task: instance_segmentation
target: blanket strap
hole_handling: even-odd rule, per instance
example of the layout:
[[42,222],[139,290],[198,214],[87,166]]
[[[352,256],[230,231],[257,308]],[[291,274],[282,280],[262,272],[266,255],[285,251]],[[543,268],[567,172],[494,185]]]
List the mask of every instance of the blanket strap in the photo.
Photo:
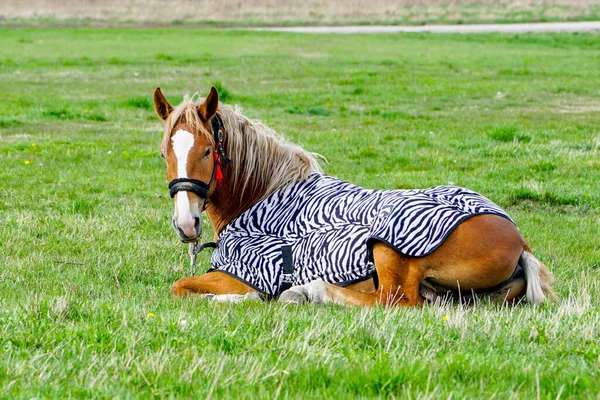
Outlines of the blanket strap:
[[281,247],[282,257],[282,264],[283,270],[279,292],[280,293],[288,289],[293,286],[294,266],[293,259],[292,246],[287,245]]

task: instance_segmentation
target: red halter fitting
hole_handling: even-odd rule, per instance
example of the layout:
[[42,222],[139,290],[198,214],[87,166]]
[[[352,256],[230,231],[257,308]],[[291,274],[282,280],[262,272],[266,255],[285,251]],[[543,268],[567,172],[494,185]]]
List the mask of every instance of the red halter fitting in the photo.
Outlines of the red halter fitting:
[[215,179],[217,183],[217,187],[221,187],[222,183],[223,176],[220,163],[220,157],[218,153],[214,151],[215,172]]

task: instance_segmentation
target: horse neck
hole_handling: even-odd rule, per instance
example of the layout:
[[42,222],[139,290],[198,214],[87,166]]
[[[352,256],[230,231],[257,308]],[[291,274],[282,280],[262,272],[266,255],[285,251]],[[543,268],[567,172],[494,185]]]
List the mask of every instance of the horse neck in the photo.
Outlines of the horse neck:
[[258,188],[252,191],[248,190],[243,194],[237,193],[227,181],[225,176],[221,185],[219,185],[209,197],[210,203],[207,207],[206,211],[210,222],[213,227],[215,234],[218,235],[229,223],[251,207],[263,197],[266,191],[266,188]]

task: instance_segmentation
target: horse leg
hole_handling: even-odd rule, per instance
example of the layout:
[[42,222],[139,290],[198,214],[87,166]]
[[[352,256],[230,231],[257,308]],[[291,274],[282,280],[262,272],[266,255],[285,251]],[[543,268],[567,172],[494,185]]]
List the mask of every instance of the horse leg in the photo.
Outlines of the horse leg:
[[486,297],[487,297],[494,301],[507,302],[517,301],[521,299],[526,291],[527,287],[527,283],[524,278],[520,278],[509,282],[491,293],[486,293]]
[[370,306],[375,304],[375,299],[372,293],[357,292],[347,288],[341,287],[325,282],[321,279],[317,279],[306,284],[295,286],[281,293],[278,300],[279,302],[286,303],[300,304],[306,302],[318,304],[334,303],[347,305]]
[[453,301],[459,301],[464,304],[469,304],[473,302],[476,297],[485,297],[494,301],[505,302],[512,302],[519,301],[525,292],[528,284],[524,278],[518,278],[505,283],[505,284],[490,291],[480,294],[464,292],[459,295],[454,291],[445,289],[441,287],[434,288],[425,281],[421,284],[420,291],[421,295],[430,303],[434,303],[438,301],[443,302],[450,300]]
[[209,294],[202,295],[205,299],[213,302],[238,303],[243,301],[252,300],[261,300],[261,297],[258,292],[251,292],[244,295],[238,294],[223,294],[219,295]]
[[188,295],[197,293],[200,294],[227,295],[245,295],[255,291],[253,288],[230,276],[221,272],[216,271],[204,274],[199,276],[182,278],[176,281],[172,288],[172,295],[177,296]]
[[[327,283],[319,279],[303,285],[293,287],[282,293],[279,298],[279,302],[300,303],[307,301],[317,303],[333,303],[356,306],[372,306],[379,304],[390,306],[412,306],[423,303],[424,299],[419,292],[419,286],[424,277],[424,272],[419,259],[404,256],[383,243],[375,243],[373,247],[373,255],[379,281],[379,286],[376,291],[370,291],[369,285],[342,287]],[[367,293],[360,290],[369,290]]]

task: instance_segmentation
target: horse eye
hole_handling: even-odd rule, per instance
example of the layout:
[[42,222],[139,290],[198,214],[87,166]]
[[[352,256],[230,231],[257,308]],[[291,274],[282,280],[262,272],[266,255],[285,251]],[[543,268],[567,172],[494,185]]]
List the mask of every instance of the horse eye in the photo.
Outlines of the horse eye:
[[210,155],[211,151],[211,150],[212,149],[208,148],[205,153],[204,156],[204,157],[208,157]]
[[164,160],[165,158],[165,157],[164,153],[161,152],[161,156]]

